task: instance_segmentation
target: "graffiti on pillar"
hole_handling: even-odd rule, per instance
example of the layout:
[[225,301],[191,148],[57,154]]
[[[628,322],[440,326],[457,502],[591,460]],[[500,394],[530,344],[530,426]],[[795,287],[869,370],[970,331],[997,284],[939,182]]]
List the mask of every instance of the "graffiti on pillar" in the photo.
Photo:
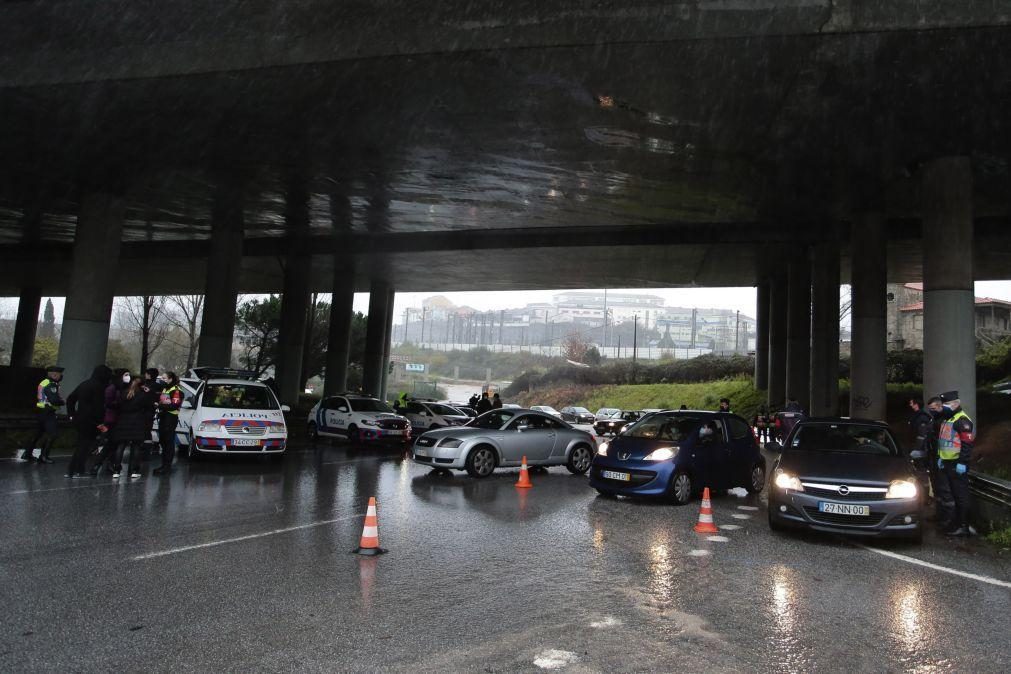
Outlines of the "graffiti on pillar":
[[853,404],[856,409],[866,410],[871,407],[872,402],[869,396],[864,395],[854,398]]

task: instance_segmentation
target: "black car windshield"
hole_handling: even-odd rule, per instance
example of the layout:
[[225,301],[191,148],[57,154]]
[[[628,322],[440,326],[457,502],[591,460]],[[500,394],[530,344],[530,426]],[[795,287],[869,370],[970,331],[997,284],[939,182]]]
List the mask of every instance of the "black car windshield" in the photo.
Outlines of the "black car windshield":
[[514,417],[515,413],[511,411],[501,410],[495,410],[483,414],[471,420],[467,425],[473,427],[487,429],[500,429]]
[[679,442],[689,437],[699,426],[702,420],[697,417],[661,414],[653,414],[644,418],[633,425],[629,426],[621,433],[621,437],[662,440],[666,441]]
[[882,426],[846,423],[827,423],[803,423],[797,427],[789,443],[790,449],[801,451],[841,452],[898,456],[899,452],[889,431]]
[[392,413],[393,411],[387,404],[379,400],[366,398],[358,399],[351,398],[349,401],[352,411],[361,412],[369,412]]
[[264,385],[232,383],[208,384],[203,394],[202,405],[208,408],[225,408],[259,410],[278,410],[279,406],[270,389]]
[[589,410],[583,407],[572,407],[572,412],[579,414],[589,414]]

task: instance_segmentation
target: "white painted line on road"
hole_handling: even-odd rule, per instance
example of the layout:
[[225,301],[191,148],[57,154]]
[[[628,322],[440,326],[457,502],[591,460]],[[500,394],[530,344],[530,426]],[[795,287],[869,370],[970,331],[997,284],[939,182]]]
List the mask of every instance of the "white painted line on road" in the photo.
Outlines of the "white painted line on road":
[[535,658],[533,662],[538,668],[552,670],[559,669],[568,665],[573,664],[578,661],[578,656],[573,652],[554,649],[548,649],[538,654]]
[[732,518],[742,520],[746,520],[751,519],[751,515],[741,514],[735,513],[731,515]]
[[912,557],[881,549],[875,548],[854,542],[853,544],[866,550],[888,557],[935,570],[970,579],[1002,587],[1011,588],[1011,582],[1004,581],[987,576],[972,573],[931,563]]
[[699,549],[695,549],[686,553],[690,556],[697,557],[707,556],[711,554],[710,550]]
[[738,530],[742,528],[740,525],[728,524],[730,525],[720,525],[720,529],[722,530],[726,530],[731,531]]
[[616,618],[609,616],[600,621],[590,623],[590,627],[599,629],[604,628],[623,625],[622,621]]
[[760,508],[754,506],[750,506],[738,505],[737,509],[745,511],[758,511],[759,509]]
[[212,547],[259,538],[340,522],[364,517],[365,513],[354,515],[273,530],[265,532],[216,541],[186,546],[134,556],[129,561],[141,561],[204,548]]
[[[114,486],[124,486],[134,484],[141,484],[142,482],[138,480],[115,482],[105,482],[99,483],[93,482],[86,484],[56,488],[34,489],[5,492],[4,495],[15,495],[70,490]],[[92,480],[95,478],[88,478]]]
[[730,539],[728,537],[715,535],[706,536],[706,540],[714,542],[729,542]]

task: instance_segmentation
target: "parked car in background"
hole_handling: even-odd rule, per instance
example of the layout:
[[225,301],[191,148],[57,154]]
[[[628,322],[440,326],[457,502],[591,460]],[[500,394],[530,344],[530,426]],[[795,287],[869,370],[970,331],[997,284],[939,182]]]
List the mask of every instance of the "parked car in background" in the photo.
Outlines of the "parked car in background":
[[616,435],[622,431],[627,425],[636,421],[643,415],[637,411],[625,411],[617,410],[616,413],[606,417],[602,417],[598,414],[594,423],[594,430],[597,435]]
[[530,407],[531,410],[536,411],[542,412],[554,416],[558,418],[562,418],[561,413],[552,407],[544,405],[535,405]]
[[897,445],[888,426],[882,422],[837,417],[804,419],[796,425],[784,444],[770,443],[766,446],[781,453],[774,465],[772,483],[769,494],[768,518],[771,529],[801,528],[866,536],[894,536],[922,540],[923,490],[912,459]]
[[514,467],[520,464],[525,455],[529,466],[565,465],[571,473],[582,474],[589,469],[593,456],[594,438],[588,433],[573,428],[566,423],[550,415],[529,410],[504,408],[487,412],[475,419],[466,427],[445,428],[427,432],[416,439],[413,450],[413,460],[417,463],[440,469],[466,470],[472,477],[482,478],[491,474],[496,467]]
[[458,426],[466,424],[471,419],[466,414],[448,405],[432,401],[410,400],[401,412],[410,422],[414,430],[419,433],[428,430],[451,426]]
[[562,420],[572,423],[578,423],[591,424],[595,422],[595,417],[589,410],[584,407],[576,407],[570,406],[563,408],[560,412]]
[[624,495],[665,497],[679,505],[687,503],[705,488],[722,489],[743,487],[751,493],[758,493],[764,488],[766,477],[766,463],[749,425],[744,419],[731,413],[699,411],[666,411],[648,415],[626,428],[614,439],[599,445],[590,473],[590,485],[604,496]]
[[450,401],[438,401],[442,404],[452,407],[470,418],[474,418],[478,416],[476,410],[471,408],[465,403],[458,403]]
[[409,421],[404,417],[395,413],[388,404],[375,398],[358,394],[349,393],[321,399],[310,411],[307,419],[309,439],[315,440],[321,437],[345,437],[353,444],[368,442],[402,442],[409,441],[411,437],[411,429]]

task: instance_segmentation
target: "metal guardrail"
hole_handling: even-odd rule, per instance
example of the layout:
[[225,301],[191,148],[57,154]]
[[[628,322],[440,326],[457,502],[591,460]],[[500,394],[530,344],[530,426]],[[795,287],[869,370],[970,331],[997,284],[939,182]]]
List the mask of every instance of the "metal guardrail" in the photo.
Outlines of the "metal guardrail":
[[970,489],[974,496],[1011,509],[1011,482],[996,478],[974,471],[970,471],[969,476]]

